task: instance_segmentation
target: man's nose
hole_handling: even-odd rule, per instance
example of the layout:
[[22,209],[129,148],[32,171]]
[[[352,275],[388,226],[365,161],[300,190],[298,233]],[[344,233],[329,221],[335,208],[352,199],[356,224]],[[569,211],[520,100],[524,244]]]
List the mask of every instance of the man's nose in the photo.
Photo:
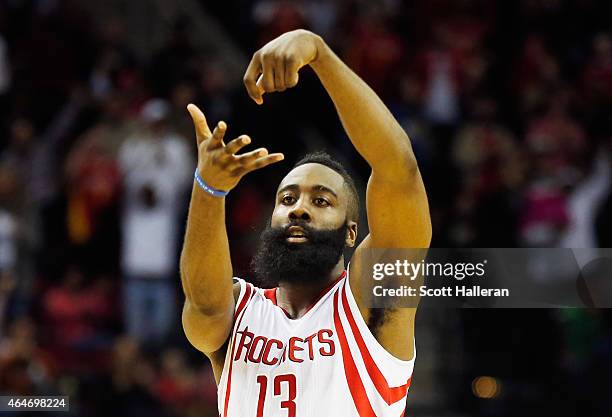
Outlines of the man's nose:
[[292,208],[288,215],[290,220],[296,220],[300,219],[306,221],[310,221],[311,219],[310,213],[301,201],[298,201]]

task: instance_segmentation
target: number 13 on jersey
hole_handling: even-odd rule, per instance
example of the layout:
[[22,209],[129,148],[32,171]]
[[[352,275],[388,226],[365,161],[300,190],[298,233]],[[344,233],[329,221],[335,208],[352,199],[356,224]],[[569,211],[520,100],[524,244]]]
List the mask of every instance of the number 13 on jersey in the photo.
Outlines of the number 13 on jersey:
[[[283,374],[281,375],[276,375],[273,379],[273,396],[284,396],[280,403],[280,407],[287,410],[287,417],[296,417],[296,404],[295,402],[297,390],[296,376],[292,374]],[[264,417],[264,411],[266,395],[268,387],[268,377],[265,375],[259,375],[257,378],[257,383],[259,386],[259,391],[257,411],[257,417]]]

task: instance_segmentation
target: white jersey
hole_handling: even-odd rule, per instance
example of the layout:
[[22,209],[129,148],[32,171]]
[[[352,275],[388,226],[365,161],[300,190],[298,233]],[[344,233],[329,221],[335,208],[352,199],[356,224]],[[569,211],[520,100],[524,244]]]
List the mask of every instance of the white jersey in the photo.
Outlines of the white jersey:
[[407,394],[413,370],[414,360],[406,361],[394,357],[381,346],[369,330],[358,309],[350,289],[348,276],[346,271],[324,291],[303,316],[298,319],[290,319],[285,312],[276,302],[276,289],[260,289],[236,277],[241,288],[235,311],[234,324],[218,389],[219,417],[400,417],[404,414]]

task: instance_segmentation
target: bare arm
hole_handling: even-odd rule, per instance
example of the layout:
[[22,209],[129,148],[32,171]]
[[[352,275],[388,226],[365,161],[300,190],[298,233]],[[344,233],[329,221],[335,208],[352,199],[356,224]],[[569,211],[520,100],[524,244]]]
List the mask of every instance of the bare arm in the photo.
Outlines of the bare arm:
[[[367,189],[367,210],[370,233],[356,250],[353,261],[357,261],[367,248],[428,248],[431,238],[431,226],[427,198],[416,160],[407,135],[374,91],[337,57],[319,36],[302,29],[284,34],[266,45],[254,55],[244,79],[249,95],[260,105],[263,101],[263,94],[278,91],[295,86],[298,81],[298,71],[302,66],[311,65],[333,101],[346,132],[358,152],[366,159],[372,170]],[[403,359],[410,359],[413,354],[412,338],[415,309],[388,310],[385,319],[376,332],[379,342],[393,354]],[[363,303],[359,285],[352,285],[352,289],[365,321],[370,317],[370,312]],[[351,269],[353,279],[360,279],[366,275]]]
[[[232,279],[232,269],[225,223],[225,199],[210,195],[194,183],[189,210],[185,239],[180,260],[181,280],[186,299],[182,319],[184,330],[188,339],[195,347],[209,356],[220,349],[228,338],[233,320],[234,302]],[[251,142],[250,138],[243,135],[225,145],[223,139],[227,126],[221,121],[211,133],[203,114],[196,106],[191,105],[187,107],[195,124],[198,150],[198,171],[203,180],[210,186],[219,190],[228,191],[234,188],[243,176],[254,170],[282,160],[283,154],[269,154],[264,148],[238,155],[235,153]]]

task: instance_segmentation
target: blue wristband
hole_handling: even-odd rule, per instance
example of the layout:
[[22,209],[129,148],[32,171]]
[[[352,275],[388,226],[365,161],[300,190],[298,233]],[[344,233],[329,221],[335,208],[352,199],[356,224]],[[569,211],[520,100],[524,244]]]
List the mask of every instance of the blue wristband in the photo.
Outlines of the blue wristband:
[[200,176],[198,172],[198,171],[197,167],[194,174],[194,177],[201,189],[213,196],[218,197],[224,197],[228,195],[230,191],[224,191],[213,188],[207,185]]

